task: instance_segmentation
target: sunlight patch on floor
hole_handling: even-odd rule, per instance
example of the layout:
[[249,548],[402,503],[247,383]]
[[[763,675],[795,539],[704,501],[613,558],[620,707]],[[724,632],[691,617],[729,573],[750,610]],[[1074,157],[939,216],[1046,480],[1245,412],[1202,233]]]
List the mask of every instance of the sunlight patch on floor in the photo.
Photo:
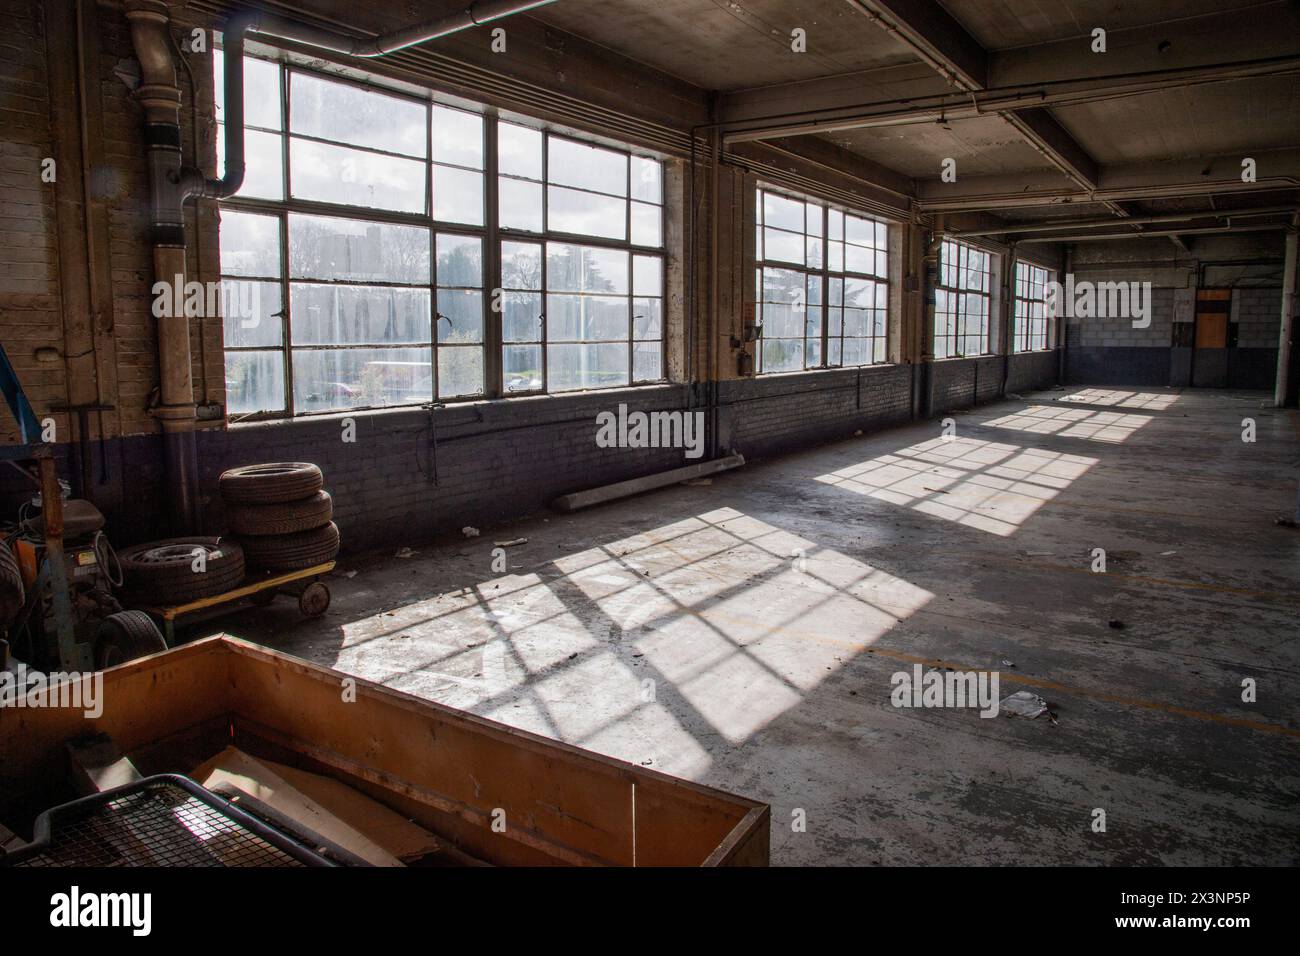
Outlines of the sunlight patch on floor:
[[816,477],[819,482],[1001,536],[1011,535],[1024,521],[1097,463],[1099,459],[957,436],[933,439]]

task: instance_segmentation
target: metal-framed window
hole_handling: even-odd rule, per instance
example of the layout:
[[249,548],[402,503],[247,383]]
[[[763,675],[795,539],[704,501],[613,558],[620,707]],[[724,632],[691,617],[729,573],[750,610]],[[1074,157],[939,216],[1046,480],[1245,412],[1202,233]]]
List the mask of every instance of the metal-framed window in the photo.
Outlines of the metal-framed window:
[[888,273],[888,230],[885,222],[814,201],[795,197],[759,186],[756,201],[756,291],[760,330],[758,368],[760,374],[818,368],[867,365],[887,360]]
[[990,352],[991,254],[959,240],[944,239],[941,246],[939,274],[935,297],[934,357],[943,358],[984,355]]
[[1051,277],[1050,270],[1019,260],[1016,264],[1014,295],[1014,328],[1013,347],[1016,352],[1044,350],[1051,348],[1050,321],[1046,305],[1046,289]]
[[660,161],[625,151],[594,145],[521,124],[503,121],[497,123],[498,217],[501,240],[503,307],[502,336],[502,389],[509,394],[614,387],[662,380],[664,363],[663,172]]
[[[239,194],[222,202],[221,248],[228,413],[238,417],[282,416],[658,381],[663,377],[663,166],[657,159],[600,147],[627,168],[621,184],[566,182],[583,176],[580,152],[598,148],[477,111],[250,55],[246,59],[246,176]],[[536,180],[554,193],[537,223],[526,221],[512,185],[529,179],[498,142],[517,130],[558,146],[560,175]],[[222,57],[214,56],[217,119],[223,121]],[[595,205],[622,202],[619,230]],[[565,261],[575,262],[577,288],[566,288]],[[616,336],[611,324],[615,299],[623,306]],[[546,312],[554,312],[548,344]],[[556,338],[572,326],[572,339]],[[564,229],[547,229],[548,217]]]

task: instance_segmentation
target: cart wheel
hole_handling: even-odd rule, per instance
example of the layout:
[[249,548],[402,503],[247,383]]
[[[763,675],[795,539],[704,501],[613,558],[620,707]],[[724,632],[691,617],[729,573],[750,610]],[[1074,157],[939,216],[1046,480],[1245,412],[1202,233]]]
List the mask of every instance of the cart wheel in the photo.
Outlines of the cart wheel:
[[135,609],[111,614],[101,620],[95,648],[95,661],[97,669],[102,670],[151,654],[167,650],[167,644],[154,622],[146,613]]
[[299,607],[302,614],[308,618],[318,617],[326,611],[330,603],[331,596],[329,590],[323,583],[313,582],[304,589],[299,597]]
[[258,607],[264,607],[268,606],[272,603],[278,592],[275,588],[269,588],[261,591],[255,592],[249,596],[249,601],[254,605]]

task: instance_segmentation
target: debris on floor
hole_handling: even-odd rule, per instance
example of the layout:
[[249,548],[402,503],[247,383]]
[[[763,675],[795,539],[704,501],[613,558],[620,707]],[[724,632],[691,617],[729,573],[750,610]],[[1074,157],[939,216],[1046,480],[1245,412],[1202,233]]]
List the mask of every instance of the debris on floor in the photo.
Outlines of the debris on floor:
[[1027,691],[1019,691],[1003,699],[1000,703],[1000,712],[1009,717],[1017,716],[1029,719],[1035,719],[1048,711],[1048,704],[1042,697]]
[[464,537],[469,538],[478,537],[480,534],[480,530],[472,526],[466,526],[461,529]]
[[409,558],[418,553],[409,547],[404,546],[395,553],[395,557],[404,559]]
[[510,547],[520,545],[527,543],[529,539],[526,537],[519,537],[521,538],[499,541],[495,541],[494,545],[498,547]]
[[1108,621],[1108,625],[1111,629],[1122,630],[1125,626],[1125,622],[1119,619],[1112,619]]

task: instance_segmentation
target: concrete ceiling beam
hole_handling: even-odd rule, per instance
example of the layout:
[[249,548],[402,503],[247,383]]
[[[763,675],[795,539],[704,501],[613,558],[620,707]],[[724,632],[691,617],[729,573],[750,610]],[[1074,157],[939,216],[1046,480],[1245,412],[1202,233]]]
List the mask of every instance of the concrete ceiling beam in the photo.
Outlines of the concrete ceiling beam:
[[1086,203],[1135,201],[1193,196],[1263,194],[1281,190],[1292,191],[1300,189],[1300,150],[1290,149],[1256,153],[1256,179],[1252,182],[1243,181],[1240,156],[1100,166],[1096,190],[1082,190],[1062,174],[1013,174],[965,177],[956,183],[944,183],[934,178],[917,182],[917,203],[921,211],[929,213]]

